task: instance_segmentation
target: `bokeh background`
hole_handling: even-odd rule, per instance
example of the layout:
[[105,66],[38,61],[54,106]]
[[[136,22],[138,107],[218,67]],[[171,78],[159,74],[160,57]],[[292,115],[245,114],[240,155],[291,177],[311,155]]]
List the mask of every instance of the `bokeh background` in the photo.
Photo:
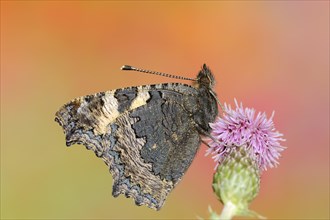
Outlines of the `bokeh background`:
[[213,194],[211,185],[214,163],[211,158],[204,156],[206,147],[202,146],[194,162],[182,181],[170,195],[161,211],[157,212],[146,207],[137,207],[132,200],[121,196],[115,199],[111,196],[112,178],[102,160],[78,144],[66,149],[63,131],[54,121],[54,113],[66,102],[76,97],[127,86],[179,81],[141,73],[119,71],[122,64],[128,64],[154,70],[194,77],[204,62],[208,64],[216,75],[217,83],[216,90],[222,102],[233,103],[234,98],[269,115],[275,110],[275,124],[277,129],[285,135],[287,149],[280,160],[280,166],[263,173],[260,193],[250,208],[269,218],[302,219],[329,218],[329,1],[323,1],[248,1],[170,2],[98,1],[1,1],[1,219],[60,219],[100,219],[104,218],[129,219],[196,219],[196,216],[208,217],[208,205],[219,212],[222,207]]

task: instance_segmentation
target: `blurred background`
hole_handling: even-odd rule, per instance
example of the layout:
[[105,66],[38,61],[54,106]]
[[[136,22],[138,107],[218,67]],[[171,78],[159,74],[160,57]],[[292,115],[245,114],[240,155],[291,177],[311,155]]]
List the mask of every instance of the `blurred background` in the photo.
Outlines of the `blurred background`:
[[83,146],[77,145],[67,148],[62,130],[54,120],[54,113],[64,104],[75,97],[128,86],[179,81],[172,79],[140,73],[120,71],[120,67],[125,64],[194,78],[205,61],[213,71],[217,81],[216,90],[221,101],[233,104],[234,97],[246,106],[264,112],[269,116],[275,110],[275,127],[287,138],[279,167],[263,172],[260,195],[252,203],[250,208],[271,219],[288,219],[329,218],[329,1],[251,1],[168,2],[98,1],[1,1],[1,218],[6,219],[60,219],[100,219],[104,218],[129,219],[194,219],[198,216],[208,218],[208,205],[218,212],[223,208],[213,194],[211,186],[214,164],[211,158],[204,156],[206,147],[202,146],[191,167],[181,182],[169,196],[163,208],[158,212],[144,207],[136,207],[132,199],[111,197],[112,178],[103,162]]

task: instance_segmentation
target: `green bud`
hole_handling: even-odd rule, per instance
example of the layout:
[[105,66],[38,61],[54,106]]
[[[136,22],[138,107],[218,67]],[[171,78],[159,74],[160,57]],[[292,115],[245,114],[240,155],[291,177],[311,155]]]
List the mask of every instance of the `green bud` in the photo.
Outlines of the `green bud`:
[[231,214],[232,215],[226,216],[230,218],[233,216],[236,215],[251,216],[250,215],[261,217],[255,213],[248,210],[248,206],[251,201],[256,197],[259,191],[260,181],[260,172],[256,162],[255,158],[251,158],[251,155],[246,147],[247,146],[240,146],[232,149],[228,156],[224,160],[218,167],[213,179],[213,189],[219,200],[225,205],[224,210],[230,210]]

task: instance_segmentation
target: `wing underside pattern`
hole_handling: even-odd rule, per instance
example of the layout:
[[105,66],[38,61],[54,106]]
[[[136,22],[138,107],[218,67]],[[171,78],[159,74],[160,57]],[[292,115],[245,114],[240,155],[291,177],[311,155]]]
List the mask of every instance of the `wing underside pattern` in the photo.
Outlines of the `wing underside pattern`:
[[197,130],[192,120],[189,108],[185,103],[193,103],[193,98],[196,93],[196,89],[187,85],[174,83],[134,87],[105,92],[77,98],[62,107],[56,114],[56,119],[63,128],[66,135],[66,141],[68,146],[76,143],[85,145],[87,149],[93,150],[97,156],[102,158],[108,166],[114,180],[113,189],[113,196],[123,194],[127,197],[132,197],[137,205],[144,205],[157,210],[161,208],[169,193],[181,179],[194,157],[200,144],[200,138]]

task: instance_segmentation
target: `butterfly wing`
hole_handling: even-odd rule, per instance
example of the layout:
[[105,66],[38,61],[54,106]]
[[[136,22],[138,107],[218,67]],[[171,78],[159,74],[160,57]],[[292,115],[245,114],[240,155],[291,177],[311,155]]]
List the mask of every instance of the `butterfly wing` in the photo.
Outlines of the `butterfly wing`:
[[75,143],[82,144],[94,151],[97,156],[102,158],[109,167],[114,180],[113,189],[113,196],[121,194],[134,198],[137,205],[144,205],[159,210],[162,206],[168,194],[180,180],[184,173],[190,165],[200,144],[200,137],[191,116],[194,106],[194,97],[197,93],[196,89],[186,85],[174,83],[119,89],[78,98],[63,106],[56,114],[56,119],[63,128],[66,135],[66,141],[68,146]]

